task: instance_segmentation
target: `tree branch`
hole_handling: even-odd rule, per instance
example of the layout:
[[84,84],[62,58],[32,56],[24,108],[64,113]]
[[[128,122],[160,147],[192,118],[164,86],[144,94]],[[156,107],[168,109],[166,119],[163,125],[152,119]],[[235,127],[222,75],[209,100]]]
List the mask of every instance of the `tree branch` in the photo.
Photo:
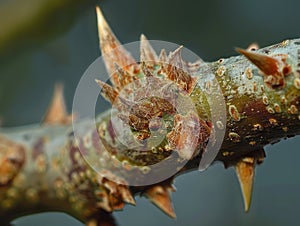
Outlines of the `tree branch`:
[[[19,216],[42,211],[63,211],[90,225],[102,225],[99,221],[111,223],[110,213],[123,208],[126,202],[135,205],[134,195],[140,194],[144,195],[171,217],[175,217],[170,198],[170,192],[174,190],[172,182],[175,176],[198,168],[200,160],[206,152],[208,141],[213,138],[214,131],[225,130],[225,137],[215,160],[223,162],[226,167],[235,165],[244,195],[246,212],[249,208],[252,184],[255,165],[261,163],[265,155],[263,149],[265,145],[277,142],[281,139],[300,134],[299,112],[300,108],[299,39],[288,41],[256,51],[237,49],[244,55],[209,63],[204,68],[197,64],[188,64],[180,58],[180,49],[171,53],[167,59],[163,52],[158,58],[146,39],[142,36],[141,63],[132,63],[130,58],[125,49],[113,50],[119,44],[98,9],[101,49],[104,54],[111,51],[115,51],[110,58],[104,59],[108,70],[115,71],[113,63],[126,62],[131,63],[127,68],[119,68],[112,78],[114,88],[98,80],[103,94],[119,112],[109,111],[100,114],[96,120],[96,130],[89,128],[89,121],[82,121],[79,125],[83,132],[82,136],[75,136],[72,125],[54,125],[53,123],[65,122],[68,117],[63,108],[53,101],[51,106],[56,106],[60,120],[51,120],[56,116],[46,117],[48,125],[11,129],[0,129],[0,218],[9,221]],[[208,70],[213,72],[220,87],[225,100],[227,117],[225,125],[218,122],[214,124],[207,101],[208,97],[206,91],[210,91],[214,99],[220,98],[220,93],[214,93],[210,80],[204,83],[205,90],[198,82],[205,80]],[[113,118],[119,118],[129,126],[132,132],[130,136],[126,136],[127,141],[138,140],[144,145],[145,150],[141,152],[128,147],[121,143],[116,132],[112,130]],[[175,107],[185,106],[184,97],[190,98],[196,107],[196,113],[188,110],[179,114],[166,99],[146,96],[149,89],[159,92],[167,91],[167,97],[175,101]],[[162,118],[167,124],[164,139],[159,145],[155,146],[147,139],[156,126],[151,119]],[[143,181],[144,177],[152,174],[158,176],[183,161],[187,161],[178,172],[156,183],[133,186]],[[147,84],[140,84],[140,90],[127,90],[137,96],[132,100],[119,94],[128,81],[133,82],[137,74],[146,79]],[[165,91],[167,81],[171,81],[181,92],[173,92],[169,85]],[[158,169],[151,167],[162,161],[166,162]],[[122,129],[123,123],[119,122],[117,126]],[[198,71],[198,76],[192,76],[194,71]],[[129,113],[124,117],[120,114],[125,112]],[[134,185],[130,180],[134,177]]]

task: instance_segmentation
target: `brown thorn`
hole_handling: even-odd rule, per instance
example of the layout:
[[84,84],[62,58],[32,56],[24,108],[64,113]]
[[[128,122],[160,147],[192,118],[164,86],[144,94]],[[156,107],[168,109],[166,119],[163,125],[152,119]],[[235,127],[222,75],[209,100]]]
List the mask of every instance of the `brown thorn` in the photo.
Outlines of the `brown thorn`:
[[252,192],[254,178],[255,170],[256,159],[252,157],[246,157],[237,163],[235,167],[236,172],[240,185],[244,201],[244,204],[245,212],[248,212],[249,208],[250,208]]
[[111,104],[115,104],[114,103],[118,95],[118,93],[114,88],[107,84],[101,81],[102,80],[95,79],[96,83],[98,84],[101,89],[101,92],[104,98],[110,102]]
[[149,61],[153,63],[157,62],[158,57],[148,40],[144,34],[143,33],[140,37],[140,61],[147,62]]
[[63,85],[59,83],[58,82],[55,86],[53,96],[51,102],[45,115],[42,121],[43,124],[70,124],[72,120],[72,115],[67,114],[66,107],[63,92],[64,92]]
[[123,186],[122,188],[122,186],[118,189],[120,189],[120,192],[122,196],[123,201],[127,203],[132,205],[136,205],[135,199],[133,197],[129,189],[128,188],[128,187]]
[[181,56],[181,52],[183,48],[183,46],[182,45],[177,48],[177,49],[172,52],[171,51],[168,57],[168,63],[173,66],[177,67],[181,69],[185,69],[183,68],[184,64],[183,66],[183,61]]
[[264,55],[249,51],[237,48],[236,50],[248,58],[252,63],[258,67],[263,74],[264,76],[264,81],[267,86],[274,89],[277,88],[283,88],[285,85],[285,76],[289,75],[291,73],[292,69],[291,65],[288,64],[286,60],[287,60],[288,56],[287,54],[277,54],[271,57],[271,56]]
[[243,55],[256,66],[266,75],[275,75],[279,73],[278,62],[279,61],[275,58],[265,55],[260,54],[246,50],[240,48],[236,48],[235,50]]
[[183,46],[178,47],[175,51],[170,53],[168,59],[168,64],[164,69],[165,73],[166,72],[167,76],[170,80],[175,82],[181,89],[185,90],[189,94],[191,93],[195,86],[196,82],[196,78],[191,76],[191,73],[195,71],[195,66],[196,65],[200,66],[199,62],[195,62],[195,65],[194,64],[188,63],[184,61],[183,60],[181,56],[181,51],[183,47]]
[[115,68],[114,63],[117,63],[121,67],[129,70],[130,65],[134,65],[134,68],[137,68],[137,66],[134,59],[131,55],[121,44],[115,36],[104,17],[99,7],[96,7],[97,18],[98,22],[98,27],[100,46],[101,50],[104,60],[107,71],[112,77],[112,83],[117,86],[118,84],[118,77],[115,73]]
[[161,63],[167,63],[167,54],[165,49],[161,49],[159,56],[159,60],[157,60]]
[[171,199],[170,192],[174,189],[169,186],[155,185],[151,187],[143,194],[150,200],[150,201],[165,213],[172,218],[176,219],[176,214],[175,214]]
[[182,58],[181,54],[183,47],[184,46],[180,46],[174,51],[170,53],[168,58],[169,64],[174,66],[182,70],[191,75],[199,70],[200,66],[201,66],[202,62],[201,60],[198,60],[192,63],[184,61]]

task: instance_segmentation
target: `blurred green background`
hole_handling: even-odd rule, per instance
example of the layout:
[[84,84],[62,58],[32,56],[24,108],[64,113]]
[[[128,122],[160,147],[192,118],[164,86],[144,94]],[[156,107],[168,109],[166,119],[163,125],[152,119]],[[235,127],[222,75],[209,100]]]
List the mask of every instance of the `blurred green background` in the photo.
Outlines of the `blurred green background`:
[[[184,45],[207,61],[212,61],[222,57],[236,55],[233,49],[235,46],[244,47],[253,42],[257,42],[261,46],[273,44],[288,38],[300,38],[299,26],[300,22],[300,1],[259,0],[245,1],[236,0],[226,1],[219,0],[205,1],[187,0],[183,1],[175,0],[108,0],[100,1],[89,0],[0,0],[0,115],[3,119],[3,126],[17,126],[39,122],[47,107],[55,82],[59,81],[64,82],[68,108],[71,109],[72,99],[77,83],[86,69],[99,55],[95,9],[95,4],[99,4],[112,28],[123,43],[137,41],[142,32],[150,39],[164,40]],[[229,225],[296,225],[299,220],[300,200],[300,165],[299,138],[293,138],[275,145],[267,147],[267,158],[264,164],[258,167],[251,208],[248,214],[243,213],[243,204],[238,183],[232,169],[224,170],[222,165],[216,164],[203,173],[194,172],[176,179],[177,192],[172,194],[178,220],[170,219],[144,199],[137,197],[137,207],[126,206],[124,211],[114,213],[121,226],[134,225],[202,225]],[[23,218],[15,221],[17,226],[38,225],[82,225],[81,223],[63,214],[47,213]],[[107,105],[103,104],[98,110],[102,111]]]

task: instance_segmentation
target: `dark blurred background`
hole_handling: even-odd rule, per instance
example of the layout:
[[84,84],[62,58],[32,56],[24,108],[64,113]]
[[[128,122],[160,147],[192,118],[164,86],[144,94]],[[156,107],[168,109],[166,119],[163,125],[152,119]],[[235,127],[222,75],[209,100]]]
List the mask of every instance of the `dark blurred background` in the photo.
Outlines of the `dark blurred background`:
[[[0,0],[0,114],[4,126],[17,126],[39,122],[47,107],[55,82],[60,81],[64,83],[68,107],[70,110],[74,92],[79,79],[87,68],[99,55],[96,21],[94,6],[99,4],[109,23],[120,40],[124,43],[137,41],[142,32],[150,39],[164,40],[184,45],[207,61],[214,61],[221,57],[236,55],[233,49],[237,46],[244,47],[253,42],[257,42],[261,47],[279,42],[285,39],[300,37],[299,25],[300,21],[300,1],[259,0],[245,1],[236,0],[226,1],[219,0],[205,1],[187,0],[183,1],[173,0],[100,0]],[[121,226],[134,225],[200,225],[204,226],[211,225],[296,225],[299,219],[300,201],[299,153],[300,138],[293,138],[275,145],[267,147],[267,158],[264,164],[258,167],[251,208],[248,214],[244,214],[241,193],[233,169],[224,170],[222,164],[216,164],[204,172],[194,172],[176,179],[177,192],[172,194],[177,216],[177,220],[170,219],[144,199],[137,197],[137,207],[126,206],[124,211],[114,214]],[[65,214],[47,213],[23,218],[15,221],[17,226],[38,225],[83,225]],[[98,108],[101,112],[107,104]]]

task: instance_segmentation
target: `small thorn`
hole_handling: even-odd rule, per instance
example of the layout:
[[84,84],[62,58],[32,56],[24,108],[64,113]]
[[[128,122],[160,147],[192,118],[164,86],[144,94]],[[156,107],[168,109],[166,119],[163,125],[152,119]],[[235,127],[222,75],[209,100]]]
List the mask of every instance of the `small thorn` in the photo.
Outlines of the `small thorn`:
[[101,81],[102,80],[95,79],[96,83],[98,84],[101,89],[101,92],[104,98],[110,102],[112,104],[114,104],[115,101],[118,96],[118,93],[114,88],[107,84]]
[[63,85],[59,83],[55,85],[54,92],[51,102],[45,115],[43,119],[43,123],[46,124],[70,124],[72,120],[72,115],[67,114],[66,107],[63,92]]
[[165,213],[172,218],[176,219],[176,214],[175,214],[171,199],[170,195],[171,189],[169,186],[155,185],[151,187],[145,192],[145,196],[155,205]]
[[243,55],[256,66],[266,75],[275,75],[279,73],[278,62],[279,61],[275,58],[265,55],[260,54],[246,50],[240,48],[236,48],[236,51],[242,54]]
[[253,158],[247,157],[242,160],[236,164],[235,168],[236,172],[240,185],[244,201],[244,204],[245,212],[248,212],[249,208],[250,208],[252,192],[254,177],[256,160]]
[[171,51],[168,57],[168,62],[169,64],[179,68],[181,69],[185,69],[183,68],[184,64],[183,66],[183,61],[181,56],[181,52],[183,48],[183,45],[179,46],[175,51],[172,52]]
[[253,43],[251,44],[247,47],[247,51],[257,51],[259,49],[259,45],[257,43]]
[[264,81],[266,85],[270,88],[276,89],[277,88],[283,88],[285,85],[285,76],[287,76],[292,72],[292,68],[286,60],[287,60],[288,56],[287,54],[277,54],[273,56],[264,55],[249,51],[237,48],[236,50],[242,54],[250,61],[260,69],[264,76]]
[[200,59],[192,63],[191,62],[187,62],[183,60],[181,54],[183,47],[184,46],[180,46],[174,51],[170,53],[168,58],[169,64],[174,66],[182,70],[191,75],[199,70],[200,66],[201,66],[202,62]]
[[149,61],[153,63],[157,62],[157,58],[158,58],[154,50],[148,40],[144,34],[142,34],[140,38],[140,52],[141,50],[140,56],[140,60],[141,62],[145,62],[147,63]]
[[161,49],[159,56],[159,60],[157,60],[161,63],[167,63],[167,54],[165,49]]
[[168,64],[165,69],[164,69],[169,79],[177,84],[181,89],[185,90],[189,94],[191,93],[196,83],[196,78],[192,77],[190,74],[188,63],[182,60],[181,53],[183,46],[178,47],[175,51],[170,53],[168,59]]
[[122,194],[123,201],[127,203],[132,205],[136,205],[136,203],[129,189],[127,188],[129,187],[121,187],[120,190],[121,196]]
[[130,54],[121,44],[115,36],[104,17],[99,7],[96,7],[97,18],[98,22],[98,28],[100,45],[101,51],[103,56],[107,71],[112,77],[112,82],[114,85],[118,85],[118,77],[115,73],[115,68],[114,64],[117,63],[121,67],[127,70],[134,64],[134,70],[137,66],[134,59]]

